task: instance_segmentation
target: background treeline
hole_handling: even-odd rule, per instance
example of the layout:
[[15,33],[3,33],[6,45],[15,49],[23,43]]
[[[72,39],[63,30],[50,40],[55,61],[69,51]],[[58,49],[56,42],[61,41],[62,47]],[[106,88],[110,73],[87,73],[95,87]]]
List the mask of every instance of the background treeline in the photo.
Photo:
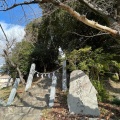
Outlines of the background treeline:
[[[11,52],[11,59],[20,69],[24,77],[27,78],[28,73],[32,62],[36,63],[37,68],[36,69],[37,71],[42,72],[50,71],[61,65],[60,64],[58,53],[58,49],[60,45],[63,50],[67,56],[67,71],[71,72],[71,71],[76,69],[80,69],[86,72],[90,77],[98,91],[99,95],[99,100],[108,100],[108,95],[104,88],[104,80],[108,80],[109,78],[116,81],[120,82],[120,46],[119,41],[117,41],[113,38],[107,34],[104,34],[99,31],[88,26],[78,21],[63,10],[57,8],[52,6],[52,9],[47,10],[45,5],[42,5],[43,13],[47,11],[49,14],[33,21],[28,24],[25,29],[26,33],[25,39],[15,45]],[[74,9],[82,14],[85,14],[89,19],[93,19],[104,25],[108,25],[107,21],[103,19],[85,6],[80,4],[79,2],[72,2],[72,1],[68,4]],[[13,68],[6,64],[5,68],[9,69],[11,75],[16,76],[16,72]]]

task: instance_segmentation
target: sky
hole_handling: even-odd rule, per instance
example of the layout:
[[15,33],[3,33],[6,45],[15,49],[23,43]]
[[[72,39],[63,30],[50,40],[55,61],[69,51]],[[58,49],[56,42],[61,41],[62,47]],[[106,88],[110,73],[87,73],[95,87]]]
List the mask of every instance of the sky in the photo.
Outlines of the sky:
[[[26,6],[26,5],[22,7],[18,7],[11,10],[7,11],[4,12],[0,11],[0,23],[2,26],[6,34],[8,39],[11,40],[14,38],[18,41],[21,41],[23,38],[25,34],[25,33],[24,29],[27,24],[34,19],[35,19],[41,16],[42,14],[42,10],[38,7],[40,6],[33,4],[35,5],[31,5],[27,6],[29,5]],[[1,57],[2,52],[5,47],[5,37],[1,29],[0,30],[0,68],[5,62],[3,57]],[[17,0],[18,2],[22,1],[21,2],[24,0]],[[11,1],[13,0],[8,0]]]

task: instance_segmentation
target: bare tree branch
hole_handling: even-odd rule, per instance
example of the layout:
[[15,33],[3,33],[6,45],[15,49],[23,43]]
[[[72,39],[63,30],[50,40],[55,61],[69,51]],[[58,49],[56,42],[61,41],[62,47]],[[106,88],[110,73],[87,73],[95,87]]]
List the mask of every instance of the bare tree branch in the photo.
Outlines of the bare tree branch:
[[9,41],[7,37],[1,24],[0,23],[0,27],[5,37],[7,42],[9,43]]
[[94,37],[104,35],[110,35],[107,33],[100,33],[89,36],[87,35],[81,35],[75,32],[72,32],[68,31],[68,33],[70,33],[75,34],[81,37],[91,38]]
[[94,21],[88,19],[85,17],[87,16],[81,15],[77,12],[75,11],[70,7],[69,6],[62,3],[59,3],[59,7],[65,10],[74,17],[85,24],[91,27],[99,30],[103,32],[106,32],[112,35],[119,36],[120,36],[120,35],[119,31],[112,29],[106,26],[101,25]]
[[2,32],[3,32],[6,39],[5,39],[7,43],[6,44],[7,48],[5,49],[3,49],[3,51],[4,55],[3,55],[5,59],[8,63],[9,65],[16,69],[19,75],[20,79],[23,84],[25,84],[25,80],[24,80],[21,72],[18,66],[10,59],[9,55],[9,51],[15,41],[15,38],[11,43],[11,45],[7,37],[7,35],[6,35],[4,30],[1,24],[0,25],[1,30],[2,28]]
[[36,19],[36,15],[33,9],[29,4],[28,6],[30,7],[34,14],[34,15]]
[[[80,2],[84,4],[96,12],[100,14],[105,16],[110,14],[106,9],[103,9],[103,8],[99,7],[99,5],[98,4],[95,4],[95,2],[97,3],[98,1],[95,0],[79,0],[79,2]],[[103,2],[103,1],[102,1]],[[104,1],[105,2],[105,1]],[[104,4],[104,3],[103,3]],[[106,7],[106,6],[105,7]]]
[[29,1],[31,2],[24,1],[26,2],[18,3],[16,5],[16,3],[11,6],[6,8],[7,9],[0,10],[1,11],[7,11],[19,6],[23,5],[36,4],[39,2],[37,1]]
[[21,5],[24,15],[24,16],[26,19],[27,21],[27,17],[24,9],[22,5]]
[[[113,29],[109,27],[102,25],[94,21],[87,19],[86,16],[82,15],[81,15],[77,12],[74,10],[69,6],[63,3],[62,3],[58,0],[36,0],[32,1],[26,2],[15,4],[14,5],[10,7],[3,11],[9,10],[13,8],[21,5],[35,4],[39,3],[38,4],[42,3],[40,4],[45,3],[50,3],[54,4],[54,5],[59,7],[60,8],[65,10],[66,11],[78,20],[89,26],[99,30],[103,32],[104,32],[108,33],[116,37],[120,37],[120,30],[118,29]],[[98,10],[101,14],[103,11],[104,10],[100,9],[100,7],[94,6],[95,5],[89,3],[89,1],[91,2],[92,0],[80,0],[78,1],[82,2],[90,7],[96,11]],[[109,13],[105,12],[104,11],[104,16],[106,13],[106,15]],[[98,0],[94,0],[95,2]],[[94,7],[96,8],[93,8]]]

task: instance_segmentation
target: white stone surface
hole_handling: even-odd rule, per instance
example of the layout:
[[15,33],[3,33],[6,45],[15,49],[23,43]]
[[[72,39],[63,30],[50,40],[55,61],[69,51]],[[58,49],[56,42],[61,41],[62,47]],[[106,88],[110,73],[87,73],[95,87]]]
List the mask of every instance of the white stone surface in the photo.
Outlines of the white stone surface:
[[52,76],[52,84],[50,90],[50,96],[49,103],[49,107],[53,107],[55,98],[56,88],[57,81],[57,77],[55,76],[56,75]]
[[63,65],[62,78],[62,90],[65,91],[67,90],[67,80],[66,67],[66,60],[63,61]]
[[67,90],[67,79],[66,75],[67,77],[66,73],[67,75],[66,70],[66,62],[65,58],[66,56],[64,52],[62,50],[60,46],[58,50],[59,50],[59,55],[61,58],[62,59],[63,59],[62,65],[63,65],[62,78],[62,90],[65,91]]
[[31,66],[29,74],[26,85],[25,90],[26,91],[30,88],[33,80],[33,77],[35,73],[35,65],[34,62]]
[[70,76],[70,85],[68,97],[67,101],[68,103],[68,107],[71,114],[77,114],[88,115],[99,116],[100,114],[98,107],[97,97],[96,96],[97,92],[96,90],[90,81],[89,78],[83,71],[79,70],[76,70],[72,72]]
[[17,89],[20,82],[20,78],[16,78],[15,82],[12,89],[8,99],[7,105],[11,105],[13,101],[16,94]]

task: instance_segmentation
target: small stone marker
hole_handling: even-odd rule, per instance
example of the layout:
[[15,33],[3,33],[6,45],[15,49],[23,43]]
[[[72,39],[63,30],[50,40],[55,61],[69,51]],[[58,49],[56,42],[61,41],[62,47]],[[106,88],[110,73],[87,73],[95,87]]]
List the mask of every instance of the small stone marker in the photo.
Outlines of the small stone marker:
[[26,91],[30,88],[32,83],[33,77],[35,73],[35,65],[34,62],[31,66],[29,74],[26,85],[25,90]]
[[88,115],[99,116],[100,114],[98,107],[97,97],[96,96],[97,92],[96,90],[90,81],[89,78],[83,71],[79,70],[76,70],[72,72],[70,76],[70,85],[68,97],[67,99],[69,111],[72,114],[77,114]]
[[20,80],[20,78],[16,78],[15,82],[12,89],[8,99],[7,105],[11,105],[13,101],[18,87]]
[[49,107],[53,107],[54,103],[55,95],[55,89],[57,82],[57,78],[54,74],[52,77],[52,83],[50,91],[50,96],[49,103]]

